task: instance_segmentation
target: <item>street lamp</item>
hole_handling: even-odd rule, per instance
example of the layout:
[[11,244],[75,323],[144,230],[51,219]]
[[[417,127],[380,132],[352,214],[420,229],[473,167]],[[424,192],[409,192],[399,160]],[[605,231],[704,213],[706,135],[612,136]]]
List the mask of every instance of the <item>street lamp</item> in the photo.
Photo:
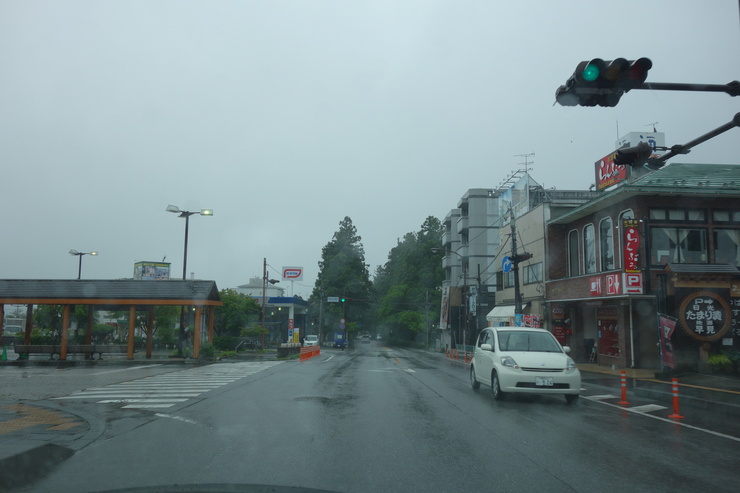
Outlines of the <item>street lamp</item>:
[[82,258],[84,255],[88,255],[97,256],[98,252],[97,251],[85,252],[79,252],[73,249],[72,248],[69,252],[70,255],[77,256],[79,257],[78,275],[77,280],[81,279]]
[[[204,216],[213,216],[213,210],[209,209],[202,209],[199,211],[184,211],[173,205],[168,205],[165,211],[179,214],[179,217],[185,217],[185,223],[184,253],[183,262],[183,280],[186,280],[187,264],[187,251],[188,241],[189,219],[190,215],[198,214]],[[178,348],[181,355],[182,353],[182,342],[185,337],[185,306],[181,306],[180,325],[180,334]]]
[[192,215],[198,214],[204,216],[213,216],[213,209],[202,209],[199,211],[186,211],[179,209],[179,207],[172,205],[168,205],[165,211],[179,214],[179,217],[185,217],[185,232],[184,247],[183,270],[183,280],[186,280],[187,264],[187,251],[188,241],[189,217]]

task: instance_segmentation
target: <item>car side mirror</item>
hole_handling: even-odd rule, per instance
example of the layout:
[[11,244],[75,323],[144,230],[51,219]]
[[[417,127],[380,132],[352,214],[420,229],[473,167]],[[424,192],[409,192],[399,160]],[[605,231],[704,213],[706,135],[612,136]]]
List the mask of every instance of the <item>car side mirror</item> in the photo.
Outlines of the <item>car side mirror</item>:
[[566,354],[569,354],[571,350],[572,349],[568,346],[563,346],[563,349]]
[[489,351],[493,351],[493,348],[491,344],[482,344],[480,347],[481,350]]

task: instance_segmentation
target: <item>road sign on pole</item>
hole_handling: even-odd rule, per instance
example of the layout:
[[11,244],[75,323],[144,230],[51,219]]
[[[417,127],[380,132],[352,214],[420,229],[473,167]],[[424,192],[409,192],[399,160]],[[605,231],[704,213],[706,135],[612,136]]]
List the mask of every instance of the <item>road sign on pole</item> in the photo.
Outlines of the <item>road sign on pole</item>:
[[338,303],[339,301],[339,297],[327,297],[327,302],[332,303]]

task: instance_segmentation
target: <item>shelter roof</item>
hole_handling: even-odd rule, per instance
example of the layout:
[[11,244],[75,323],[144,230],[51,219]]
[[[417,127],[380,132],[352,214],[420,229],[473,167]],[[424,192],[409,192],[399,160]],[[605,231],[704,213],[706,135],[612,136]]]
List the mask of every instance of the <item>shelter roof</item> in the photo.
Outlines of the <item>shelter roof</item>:
[[117,280],[0,280],[0,304],[74,304],[107,305],[171,305],[218,306],[222,305],[215,281],[199,280],[142,280],[121,279]]
[[548,224],[566,224],[604,209],[634,196],[689,196],[712,197],[740,197],[740,165],[697,164],[691,163],[672,163],[661,168],[638,176],[627,182],[622,183],[610,190],[602,192],[599,197],[569,211],[551,220]]

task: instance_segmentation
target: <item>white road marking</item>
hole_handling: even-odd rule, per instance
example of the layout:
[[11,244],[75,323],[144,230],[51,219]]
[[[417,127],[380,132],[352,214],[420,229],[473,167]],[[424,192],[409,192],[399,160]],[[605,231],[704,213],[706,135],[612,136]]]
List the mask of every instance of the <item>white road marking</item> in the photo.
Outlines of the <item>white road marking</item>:
[[630,407],[609,403],[599,399],[593,399],[592,396],[581,396],[584,398],[600,404],[636,414],[638,415],[676,425],[686,428],[706,433],[738,442],[740,442],[740,438],[706,429],[701,428],[684,423],[675,419],[664,418],[643,412],[633,411]]
[[199,423],[194,420],[190,419],[168,414],[162,413],[155,413],[155,416],[164,418],[173,419],[179,421],[185,422],[191,424],[197,424]]
[[157,366],[161,366],[161,364],[153,364],[149,365],[144,365],[124,368],[122,369],[111,370],[100,372],[92,373],[89,375],[100,375],[112,373],[132,370],[137,369],[149,368]]
[[169,407],[205,393],[276,365],[283,362],[241,362],[210,365],[206,367],[184,369],[170,373],[146,377],[101,387],[93,387],[61,397],[54,398],[59,400],[70,399],[94,400],[97,404],[128,404],[122,408],[160,408]]
[[645,413],[668,409],[668,407],[655,404],[649,404],[640,406],[634,406],[630,407],[631,411],[639,413]]

